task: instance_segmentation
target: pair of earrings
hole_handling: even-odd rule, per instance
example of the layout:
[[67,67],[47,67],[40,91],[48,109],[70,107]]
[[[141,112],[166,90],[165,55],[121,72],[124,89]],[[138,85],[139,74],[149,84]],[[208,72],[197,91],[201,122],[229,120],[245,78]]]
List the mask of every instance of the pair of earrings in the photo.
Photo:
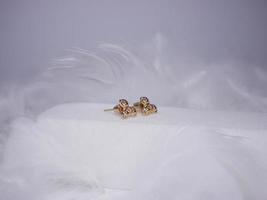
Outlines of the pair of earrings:
[[144,115],[149,115],[155,113],[157,113],[157,108],[154,104],[150,104],[149,99],[146,97],[140,97],[140,101],[133,104],[133,106],[130,106],[127,100],[123,99],[121,99],[119,100],[119,104],[113,107],[113,109],[107,109],[103,111],[109,111],[113,110],[121,114],[123,118],[132,117],[136,116],[137,114],[137,110],[141,112]]

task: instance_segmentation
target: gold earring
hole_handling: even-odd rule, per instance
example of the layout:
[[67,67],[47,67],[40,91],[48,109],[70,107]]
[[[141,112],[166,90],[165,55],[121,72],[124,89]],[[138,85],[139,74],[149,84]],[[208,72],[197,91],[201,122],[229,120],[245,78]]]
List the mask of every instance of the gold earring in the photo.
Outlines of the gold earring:
[[141,113],[145,115],[149,115],[155,113],[157,113],[157,108],[154,104],[150,104],[149,99],[146,97],[140,97],[140,101],[135,103],[134,102],[134,106],[140,109]]
[[135,107],[133,106],[129,106],[128,101],[124,99],[120,99],[119,102],[119,104],[115,106],[111,109],[106,109],[103,111],[112,111],[112,110],[116,111],[121,114],[123,118],[131,117],[136,116],[137,112]]

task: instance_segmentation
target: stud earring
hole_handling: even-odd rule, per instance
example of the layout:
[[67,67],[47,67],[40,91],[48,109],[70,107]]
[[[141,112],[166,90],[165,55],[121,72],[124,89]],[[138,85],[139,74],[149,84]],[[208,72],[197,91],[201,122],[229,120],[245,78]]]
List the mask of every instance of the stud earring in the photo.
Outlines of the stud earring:
[[111,111],[113,110],[121,114],[123,118],[131,117],[136,116],[137,112],[135,107],[133,106],[129,106],[128,101],[124,99],[120,99],[119,102],[119,104],[115,106],[111,109],[106,109],[103,111]]
[[145,115],[149,115],[155,113],[157,113],[157,108],[154,104],[150,104],[149,99],[146,97],[140,97],[140,101],[135,103],[134,102],[134,106],[140,109],[141,113]]

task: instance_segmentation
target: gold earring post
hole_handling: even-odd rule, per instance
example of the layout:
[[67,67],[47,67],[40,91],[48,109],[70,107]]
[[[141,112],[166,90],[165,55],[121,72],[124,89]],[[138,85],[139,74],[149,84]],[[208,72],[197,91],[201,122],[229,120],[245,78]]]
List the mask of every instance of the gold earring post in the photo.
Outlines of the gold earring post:
[[110,111],[117,110],[113,108],[110,109],[104,109],[105,112]]
[[106,109],[104,109],[105,113],[107,111],[112,111],[120,109],[119,108],[119,106],[117,105],[112,108]]

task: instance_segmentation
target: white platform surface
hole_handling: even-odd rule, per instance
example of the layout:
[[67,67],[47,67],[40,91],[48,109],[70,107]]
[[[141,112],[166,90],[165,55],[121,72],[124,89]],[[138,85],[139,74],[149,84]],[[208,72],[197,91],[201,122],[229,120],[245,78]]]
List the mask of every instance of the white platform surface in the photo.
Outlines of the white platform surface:
[[136,199],[150,200],[195,199],[266,199],[267,193],[265,189],[267,184],[267,114],[212,111],[200,111],[184,109],[159,107],[159,113],[149,116],[140,116],[122,120],[120,116],[112,112],[104,112],[104,108],[109,108],[113,105],[78,103],[61,105],[45,111],[34,121],[27,118],[20,118],[12,124],[13,130],[6,147],[5,158],[2,168],[5,173],[0,176],[3,183],[2,190],[5,200],[20,197],[24,199]]

